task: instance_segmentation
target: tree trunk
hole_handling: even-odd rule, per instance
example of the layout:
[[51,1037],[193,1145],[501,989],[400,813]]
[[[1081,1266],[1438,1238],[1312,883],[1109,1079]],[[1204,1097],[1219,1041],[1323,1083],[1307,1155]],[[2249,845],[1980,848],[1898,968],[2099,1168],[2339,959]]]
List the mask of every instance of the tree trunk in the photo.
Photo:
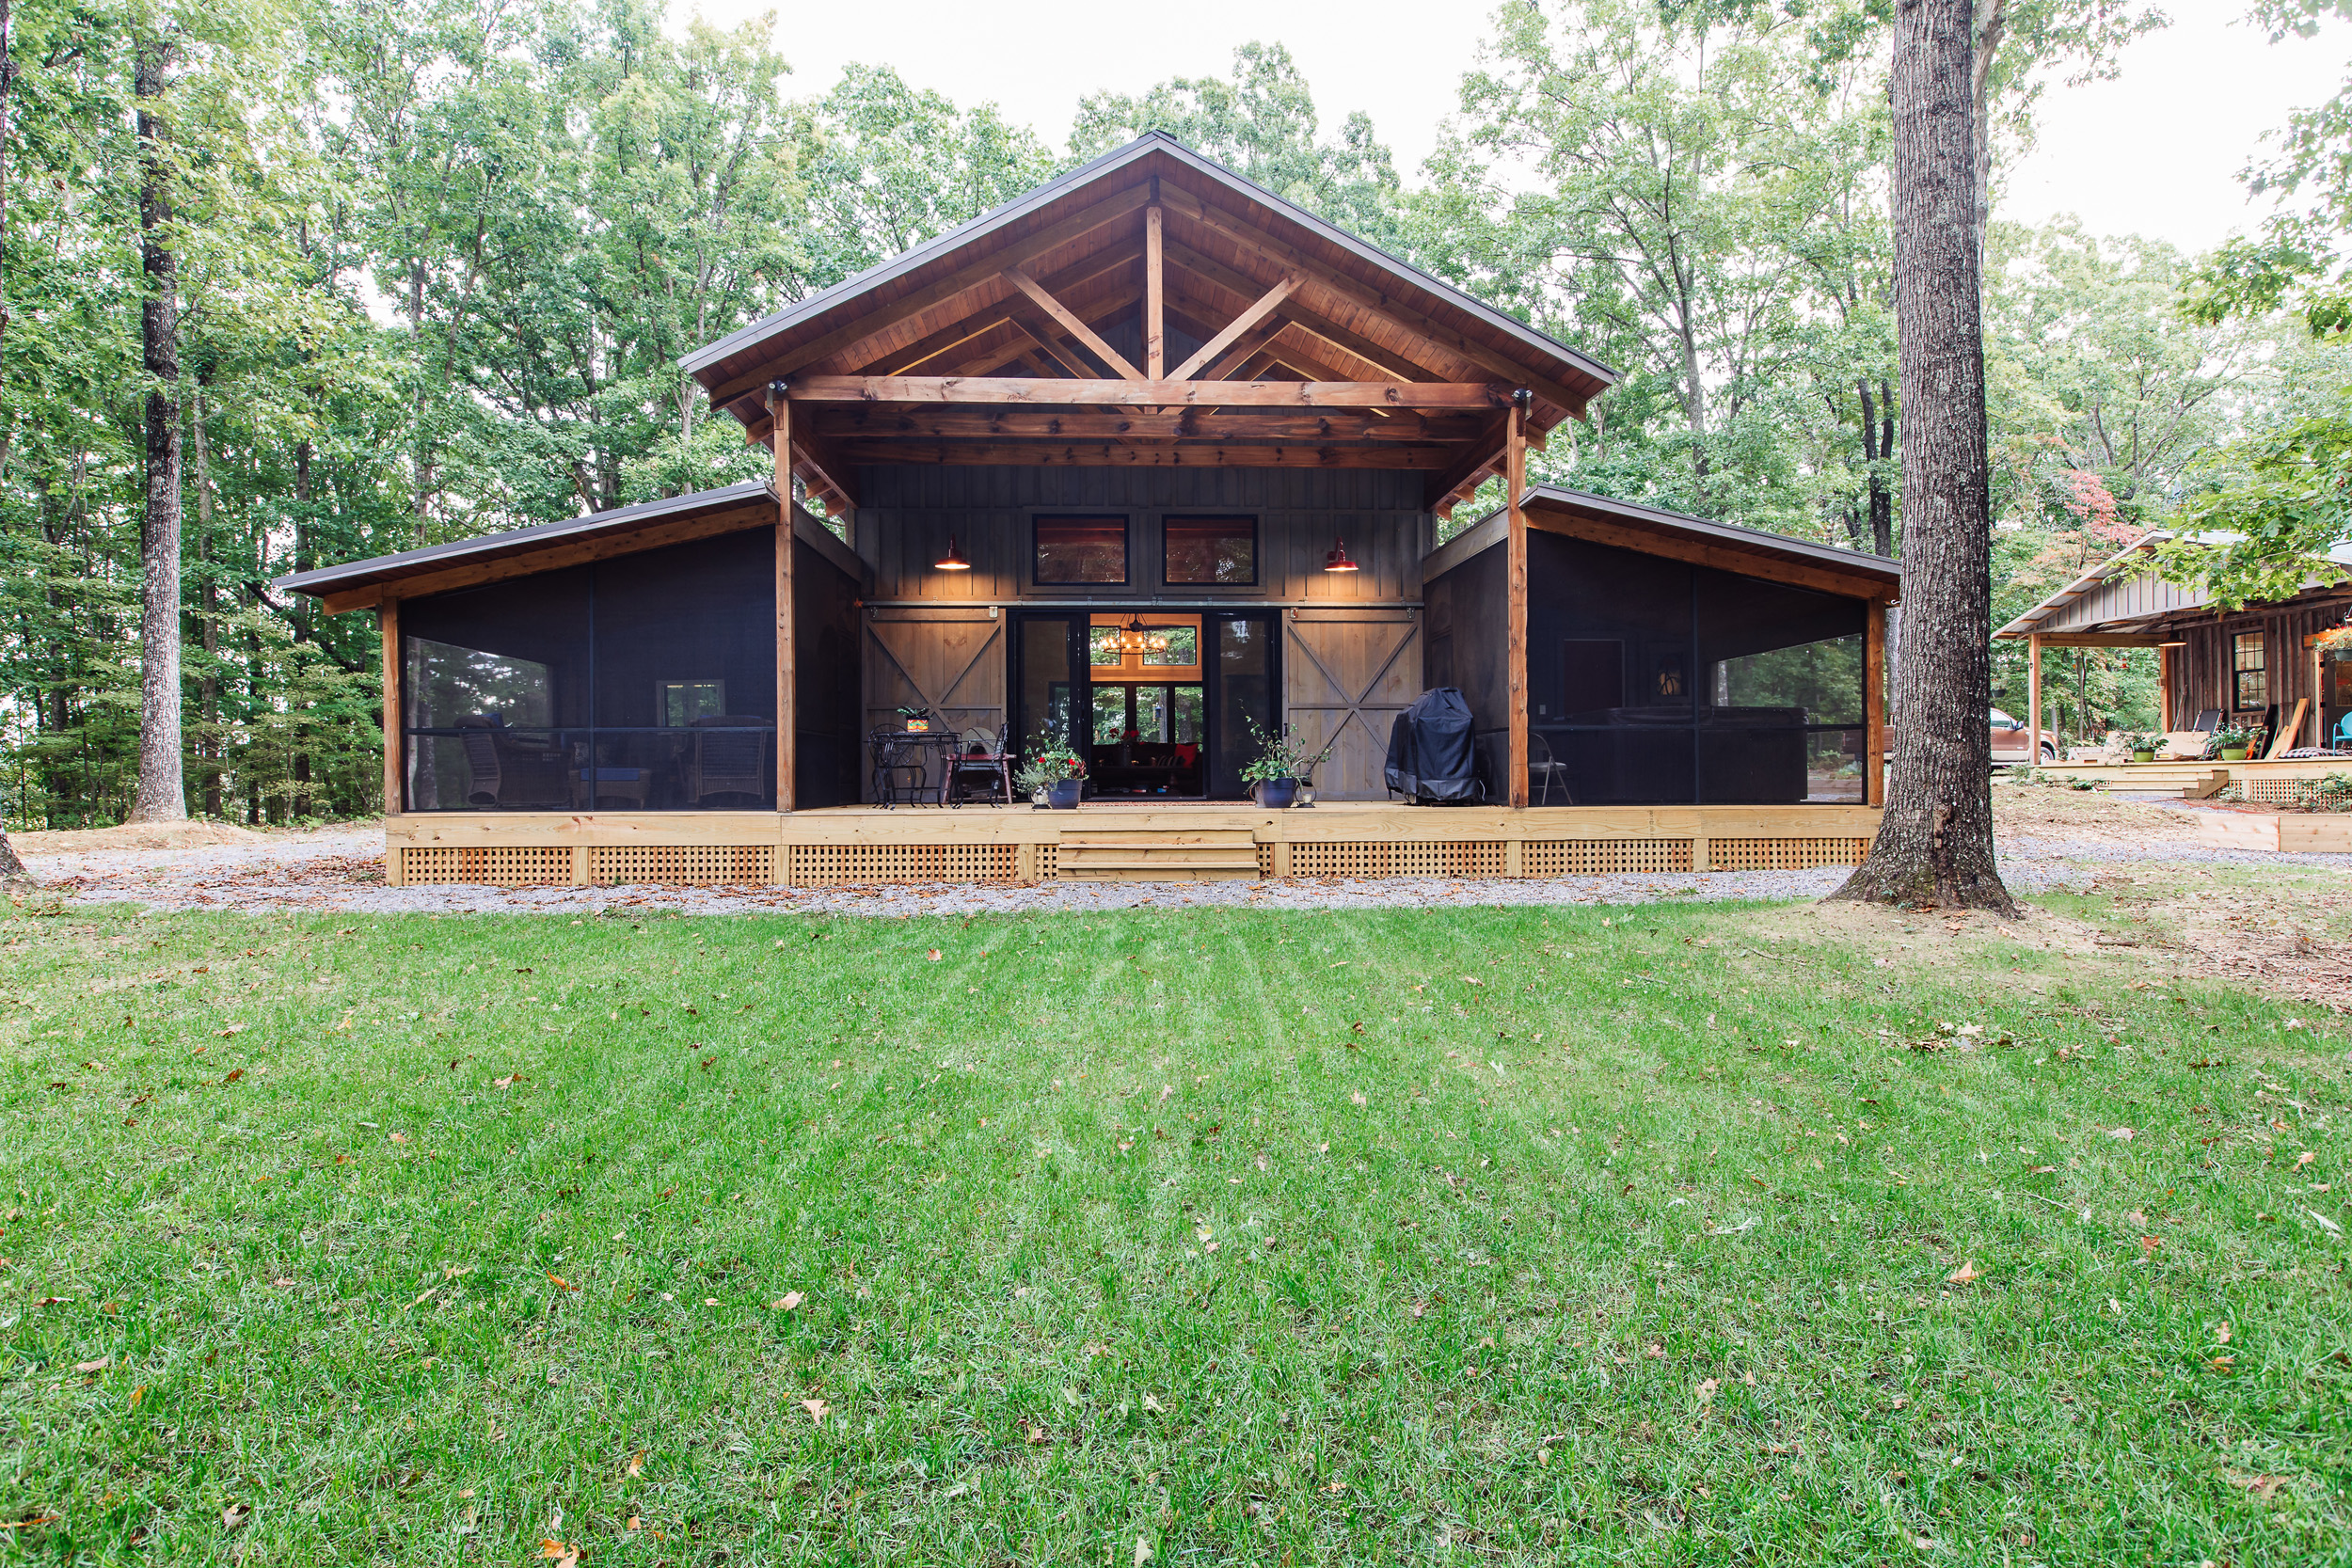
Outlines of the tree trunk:
[[30,879],[29,874],[9,841],[5,830],[0,830],[0,884]]
[[194,450],[198,523],[199,643],[203,656],[199,685],[200,731],[196,752],[203,763],[201,787],[204,816],[217,820],[222,815],[222,746],[219,727],[218,608],[214,568],[215,550],[212,486],[205,420],[204,377],[199,371],[190,427]]
[[141,713],[137,785],[128,819],[142,822],[183,819],[186,815],[182,761],[181,668],[182,441],[175,254],[167,230],[172,218],[162,103],[170,46],[158,37],[138,45],[135,71],[140,174],[139,219],[145,293],[141,311],[145,371],[150,384],[145,405],[146,493],[142,532]]
[[1972,115],[1971,153],[1975,185],[1972,200],[1972,240],[1980,264],[1982,259],[1991,206],[1990,183],[1992,164],[1990,104],[1994,84],[1994,71],[2009,23],[2009,0],[1981,0],[1981,20],[1972,19],[1973,48],[1968,81]]
[[1835,896],[1915,907],[1946,905],[2017,913],[1995,865],[1990,794],[1990,533],[1988,453],[1975,219],[1970,0],[1897,0],[1890,94],[1893,112],[1891,202],[1900,395],[1904,430],[1901,459],[1905,532],[1900,584],[1904,626],[1893,680],[1897,725],[1887,805],[1868,858]]

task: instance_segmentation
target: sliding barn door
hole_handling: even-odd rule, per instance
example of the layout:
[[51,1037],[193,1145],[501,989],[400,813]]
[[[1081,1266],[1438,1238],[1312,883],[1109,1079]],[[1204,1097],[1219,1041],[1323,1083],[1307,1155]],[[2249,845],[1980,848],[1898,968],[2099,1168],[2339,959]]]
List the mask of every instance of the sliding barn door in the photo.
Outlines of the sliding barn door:
[[1422,690],[1422,646],[1419,619],[1403,610],[1300,610],[1284,615],[1285,714],[1311,752],[1333,742],[1332,754],[1313,775],[1319,799],[1386,800],[1383,773],[1390,733],[1395,718]]
[[[866,618],[863,663],[866,730],[900,727],[899,707],[925,708],[960,732],[983,730],[993,736],[1006,719],[1005,619],[991,619],[985,610],[879,610]],[[871,796],[870,763],[864,791]]]

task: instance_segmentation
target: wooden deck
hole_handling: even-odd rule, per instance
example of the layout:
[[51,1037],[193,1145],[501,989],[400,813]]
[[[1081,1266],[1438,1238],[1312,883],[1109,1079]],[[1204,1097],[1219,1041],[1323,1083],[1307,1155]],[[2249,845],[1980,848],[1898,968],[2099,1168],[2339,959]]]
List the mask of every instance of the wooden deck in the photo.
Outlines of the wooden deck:
[[1860,863],[1882,813],[1860,805],[1416,808],[1390,802],[1326,802],[1282,813],[1243,804],[1090,803],[1073,813],[979,805],[959,809],[849,807],[789,813],[413,813],[386,818],[387,875],[389,884],[608,885],[650,882],[813,887],[893,882],[1026,882],[1057,879],[1187,880],[1306,877],[1511,877],[1792,868]]
[[2255,760],[2046,765],[2038,770],[2042,775],[2063,779],[2090,781],[2112,792],[2180,795],[2191,799],[2205,799],[2233,784],[2242,789],[2249,801],[2272,804],[2289,800],[2296,782],[2320,779],[2331,773],[2352,773],[2352,757],[2266,761]]

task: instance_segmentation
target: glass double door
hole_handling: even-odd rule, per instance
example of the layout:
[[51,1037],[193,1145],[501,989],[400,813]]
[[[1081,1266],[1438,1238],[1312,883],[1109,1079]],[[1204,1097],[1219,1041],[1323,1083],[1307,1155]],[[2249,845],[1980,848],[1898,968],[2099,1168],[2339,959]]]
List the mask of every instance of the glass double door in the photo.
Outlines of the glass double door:
[[1245,793],[1239,771],[1251,753],[1250,723],[1271,730],[1274,722],[1274,618],[1270,611],[1024,613],[1014,627],[1016,727],[1025,754],[1042,737],[1068,743],[1089,761],[1089,796],[1100,799],[1239,799]]

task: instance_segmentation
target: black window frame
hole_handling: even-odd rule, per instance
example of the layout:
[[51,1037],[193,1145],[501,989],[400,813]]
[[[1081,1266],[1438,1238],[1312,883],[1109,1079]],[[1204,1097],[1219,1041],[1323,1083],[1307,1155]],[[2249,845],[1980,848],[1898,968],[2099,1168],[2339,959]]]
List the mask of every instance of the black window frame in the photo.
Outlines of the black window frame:
[[[1162,515],[1159,527],[1161,547],[1159,567],[1161,583],[1168,587],[1214,591],[1257,588],[1262,583],[1263,534],[1261,516],[1257,514],[1223,513],[1184,513]],[[1206,522],[1224,523],[1247,523],[1249,527],[1251,572],[1247,580],[1179,579],[1169,574],[1169,524]]]
[[[2246,712],[2266,707],[2268,704],[2267,637],[2262,630],[2237,631],[2232,635],[2232,689],[2233,712]],[[2245,685],[2248,675],[2259,676],[2262,689],[2250,703],[2245,699]],[[2251,665],[2244,662],[2249,641],[2256,660]]]
[[[1116,589],[1134,585],[1134,515],[1113,511],[1032,514],[1027,567],[1031,586],[1085,589]],[[1043,526],[1056,523],[1106,523],[1115,521],[1120,526],[1122,575],[1117,579],[1047,578],[1041,573],[1040,531]]]

